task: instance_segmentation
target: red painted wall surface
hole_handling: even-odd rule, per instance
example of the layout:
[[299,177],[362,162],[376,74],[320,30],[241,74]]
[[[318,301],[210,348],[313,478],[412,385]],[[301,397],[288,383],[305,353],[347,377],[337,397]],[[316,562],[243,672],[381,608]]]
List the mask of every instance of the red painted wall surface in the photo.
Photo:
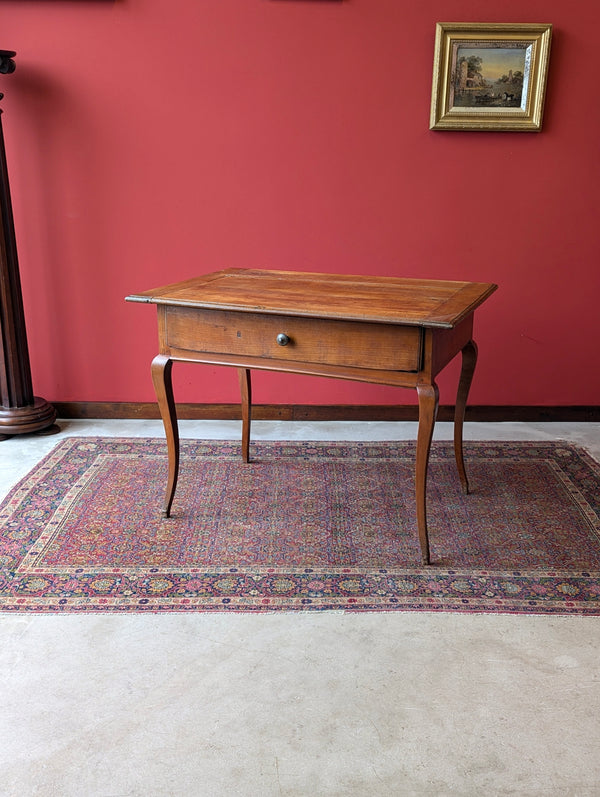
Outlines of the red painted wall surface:
[[[402,3],[397,0],[304,1],[300,0],[98,0],[17,2],[0,5],[1,48],[18,50],[16,73],[0,77],[4,123],[35,392],[51,401],[153,401],[149,364],[156,351],[155,308],[124,303],[124,295],[229,265],[492,281],[501,286],[475,318],[480,360],[471,396],[472,404],[600,404],[600,368],[598,362],[600,104],[594,95],[600,8],[593,0],[564,3],[557,0],[507,0],[484,9],[479,1]],[[428,129],[435,23],[439,21],[552,22],[554,30],[544,127],[540,134],[433,132]],[[272,403],[408,403],[411,392],[315,378],[256,374],[255,401]],[[177,399],[182,401],[237,402],[236,373],[206,366],[176,368]],[[452,402],[454,372],[440,378],[442,404]]]

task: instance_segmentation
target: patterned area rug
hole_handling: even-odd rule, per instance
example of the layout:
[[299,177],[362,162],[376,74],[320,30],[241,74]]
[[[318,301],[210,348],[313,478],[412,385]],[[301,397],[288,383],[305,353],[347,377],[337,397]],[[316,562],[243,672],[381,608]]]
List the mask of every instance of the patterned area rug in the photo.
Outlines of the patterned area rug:
[[315,610],[430,611],[600,614],[600,465],[582,450],[563,443],[467,443],[465,452],[472,493],[466,497],[461,491],[450,443],[434,442],[430,461],[428,503],[432,566],[421,566],[413,491],[414,443],[255,443],[250,464],[242,464],[239,443],[183,441],[180,479],[170,520],[160,517],[167,465],[165,442],[151,439],[69,438],[62,441],[0,504],[0,609],[7,611],[58,612],[138,612]]

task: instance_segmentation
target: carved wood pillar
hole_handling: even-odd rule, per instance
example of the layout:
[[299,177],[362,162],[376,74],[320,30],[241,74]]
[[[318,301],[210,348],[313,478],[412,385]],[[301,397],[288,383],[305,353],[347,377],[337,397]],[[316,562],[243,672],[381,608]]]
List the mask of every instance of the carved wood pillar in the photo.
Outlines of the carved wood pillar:
[[[45,400],[34,396],[33,392],[20,279],[9,183],[0,108],[0,208],[1,212],[0,243],[0,439],[17,434],[34,432],[46,429],[54,424],[56,413],[53,407]],[[14,71],[14,52],[0,50],[0,74],[8,74]]]

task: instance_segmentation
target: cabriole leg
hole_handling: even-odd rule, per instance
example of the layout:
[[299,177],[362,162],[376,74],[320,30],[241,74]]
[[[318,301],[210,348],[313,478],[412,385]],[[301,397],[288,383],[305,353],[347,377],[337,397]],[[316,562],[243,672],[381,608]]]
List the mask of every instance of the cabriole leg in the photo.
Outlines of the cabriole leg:
[[454,425],[454,449],[456,462],[463,491],[467,495],[469,491],[469,485],[464,463],[463,448],[463,429],[467,400],[477,361],[477,347],[474,341],[469,341],[462,350],[462,365],[455,408]]
[[430,555],[427,524],[426,497],[427,474],[430,449],[438,407],[439,397],[438,387],[435,383],[417,385],[417,390],[419,405],[419,420],[417,440],[416,463],[416,497],[417,523],[423,563],[430,564]]
[[173,361],[165,355],[159,355],[154,358],[151,368],[153,383],[165,431],[168,453],[168,478],[162,514],[167,519],[170,515],[170,511],[176,488],[179,468],[179,440],[178,427],[175,404],[173,394],[171,373]]
[[241,395],[242,425],[242,458],[245,463],[249,463],[250,428],[251,422],[251,373],[250,369],[239,368],[238,373]]

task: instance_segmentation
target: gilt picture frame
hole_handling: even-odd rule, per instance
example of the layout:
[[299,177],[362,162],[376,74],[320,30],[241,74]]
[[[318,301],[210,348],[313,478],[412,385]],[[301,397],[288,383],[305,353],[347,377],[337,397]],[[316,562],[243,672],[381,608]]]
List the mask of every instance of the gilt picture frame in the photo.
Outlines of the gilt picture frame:
[[430,124],[432,130],[518,131],[540,132],[542,124],[552,32],[552,24],[454,23],[437,23],[436,30]]

